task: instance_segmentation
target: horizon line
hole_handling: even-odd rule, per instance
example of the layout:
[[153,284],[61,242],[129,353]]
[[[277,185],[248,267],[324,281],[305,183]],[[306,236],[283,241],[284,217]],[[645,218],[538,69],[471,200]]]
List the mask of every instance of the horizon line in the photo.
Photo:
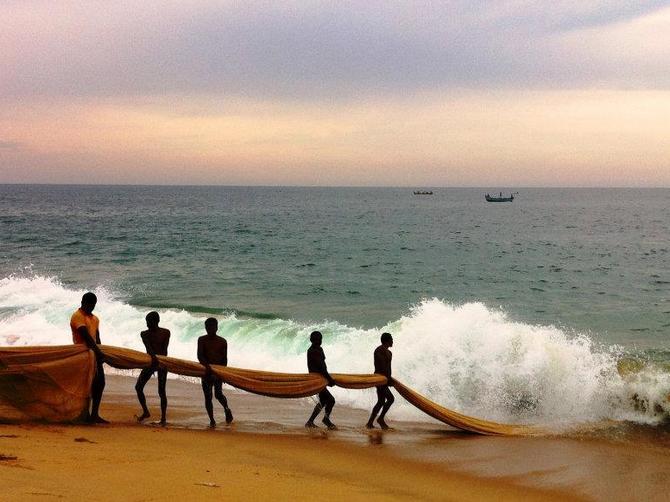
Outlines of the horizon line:
[[[226,188],[345,188],[378,189],[386,188],[409,189],[487,189],[494,185],[485,186],[467,185],[309,185],[289,184],[285,185],[273,184],[244,185],[230,184],[160,184],[138,183],[61,183],[39,182],[0,182],[0,186],[68,186],[91,187],[172,187],[195,188],[213,188],[217,187]],[[614,185],[610,186],[586,185],[529,185],[525,186],[495,185],[499,188],[516,190],[521,189],[670,189],[670,186],[630,185]]]

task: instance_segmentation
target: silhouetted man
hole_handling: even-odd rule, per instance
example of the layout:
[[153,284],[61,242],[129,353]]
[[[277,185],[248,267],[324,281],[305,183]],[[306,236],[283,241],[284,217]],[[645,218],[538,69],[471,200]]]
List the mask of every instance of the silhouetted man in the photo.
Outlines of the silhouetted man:
[[166,422],[167,398],[166,393],[167,370],[158,368],[158,364],[157,355],[167,356],[167,352],[170,336],[170,331],[158,326],[160,319],[158,312],[152,311],[146,315],[146,324],[148,329],[141,332],[141,337],[147,352],[152,357],[152,367],[143,369],[140,374],[135,387],[138,398],[143,411],[141,415],[137,419],[139,423],[151,416],[146,404],[146,399],[143,391],[146,384],[151,378],[155,371],[158,375],[158,391],[161,403],[161,417],[160,424],[165,426]]
[[218,325],[218,321],[214,318],[208,318],[205,322],[206,335],[202,336],[198,339],[198,349],[197,354],[199,362],[206,367],[206,373],[202,380],[202,387],[205,399],[205,405],[210,421],[210,427],[216,427],[216,422],[214,418],[212,400],[212,388],[214,388],[214,395],[219,402],[224,407],[226,423],[231,423],[234,419],[231,411],[227,404],[227,400],[222,391],[222,380],[211,372],[210,365],[214,364],[218,365],[227,366],[227,343],[225,339],[217,335]]
[[[393,339],[391,333],[383,333],[381,336],[381,345],[374,350],[374,373],[386,376],[390,384],[391,376],[391,366],[392,354],[389,348],[393,346]],[[388,384],[376,387],[378,401],[374,406],[370,417],[366,425],[368,429],[374,428],[373,421],[381,409],[381,412],[377,421],[382,429],[390,429],[384,419],[386,414],[394,401],[394,397]]]
[[99,408],[105,385],[105,378],[103,365],[104,357],[98,346],[100,343],[99,318],[92,313],[97,303],[97,298],[95,294],[91,292],[87,292],[82,296],[81,307],[71,315],[70,325],[73,339],[73,343],[86,345],[94,352],[96,360],[96,371],[92,382],[91,391],[92,406],[90,411],[87,409],[86,421],[90,423],[100,423],[105,424],[109,422],[99,416]]
[[[307,364],[309,373],[316,373],[320,374],[326,378],[330,387],[336,384],[328,372],[325,360],[325,355],[322,346],[322,334],[318,331],[313,331],[310,336],[311,345],[307,352]],[[313,428],[317,427],[314,423],[314,421],[322,409],[326,410],[322,421],[328,428],[332,430],[337,428],[330,420],[330,414],[335,404],[335,399],[328,390],[324,388],[318,395],[319,402],[315,407],[305,426],[309,428]]]

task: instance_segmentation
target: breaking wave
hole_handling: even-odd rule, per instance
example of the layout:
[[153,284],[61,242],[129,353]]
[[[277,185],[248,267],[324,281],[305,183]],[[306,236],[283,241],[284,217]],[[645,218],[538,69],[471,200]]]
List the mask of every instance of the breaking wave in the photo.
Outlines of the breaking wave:
[[[229,339],[229,365],[271,371],[304,372],[309,333],[316,328],[324,333],[324,347],[330,372],[367,373],[372,371],[372,353],[383,330],[394,334],[394,374],[406,384],[448,408],[470,415],[501,422],[521,422],[566,427],[604,419],[627,420],[650,424],[659,423],[669,412],[670,374],[659,364],[625,364],[628,357],[620,347],[598,345],[586,334],[570,333],[556,327],[532,325],[513,321],[504,312],[487,308],[482,302],[455,306],[434,298],[419,303],[398,319],[376,329],[359,329],[328,320],[311,324],[264,316],[248,316],[222,308],[219,317],[219,334]],[[0,280],[0,345],[18,346],[69,344],[71,340],[68,323],[72,311],[78,306],[83,291],[65,288],[56,278],[37,276],[25,277],[11,276]],[[144,327],[144,316],[149,309],[127,304],[112,292],[102,287],[96,290],[99,300],[96,312],[101,320],[102,343],[143,350],[139,334]],[[159,309],[162,325],[172,331],[170,355],[187,359],[195,359],[197,337],[204,333],[203,320],[210,309],[166,307]],[[366,409],[374,403],[374,391],[352,391],[333,389],[338,402]],[[404,418],[423,419],[412,407],[398,400],[392,414]]]

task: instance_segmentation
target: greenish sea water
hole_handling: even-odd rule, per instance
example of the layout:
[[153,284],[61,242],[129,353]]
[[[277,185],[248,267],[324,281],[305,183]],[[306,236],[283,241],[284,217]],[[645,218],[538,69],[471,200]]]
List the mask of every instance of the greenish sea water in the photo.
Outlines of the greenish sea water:
[[[323,328],[329,360],[341,370],[369,371],[369,358],[380,329],[393,329],[401,337],[395,348],[398,371],[408,373],[408,382],[461,409],[499,418],[612,416],[612,402],[626,399],[622,389],[604,389],[602,380],[624,356],[666,363],[670,344],[670,189],[522,189],[513,204],[485,203],[483,194],[501,187],[436,189],[433,196],[416,196],[406,188],[181,187],[1,185],[0,192],[0,344],[68,343],[66,318],[86,288],[98,291],[104,342],[136,347],[145,311],[157,308],[177,337],[176,354],[192,357],[190,344],[201,331],[202,316],[215,314],[222,319],[222,332],[240,348],[239,362],[254,367],[301,370],[308,330]],[[608,402],[588,410],[560,410],[561,384],[576,392],[609,393]],[[656,374],[649,400],[662,399],[666,377]],[[488,402],[474,392],[484,387]]]

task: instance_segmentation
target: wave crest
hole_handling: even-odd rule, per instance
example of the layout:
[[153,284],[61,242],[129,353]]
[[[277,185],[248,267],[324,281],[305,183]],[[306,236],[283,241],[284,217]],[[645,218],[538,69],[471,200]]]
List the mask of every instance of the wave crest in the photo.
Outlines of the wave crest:
[[[588,421],[608,419],[656,423],[669,412],[667,394],[670,389],[670,373],[650,363],[621,372],[622,348],[597,346],[587,335],[570,333],[556,327],[531,325],[510,320],[506,314],[477,303],[454,306],[434,298],[417,304],[406,315],[376,330],[357,329],[328,320],[312,324],[262,317],[249,318],[233,313],[219,315],[219,332],[229,340],[231,366],[304,373],[309,333],[316,328],[322,330],[329,368],[332,372],[363,373],[372,372],[372,353],[383,330],[394,334],[394,372],[403,381],[444,406],[466,414],[503,422],[530,422],[546,425],[569,426]],[[79,304],[83,291],[65,288],[56,278],[37,276],[23,277],[11,276],[0,280],[0,344],[17,346],[66,344],[71,342],[68,322],[72,312]],[[97,288],[99,301],[96,311],[101,320],[101,335],[104,343],[142,350],[139,332],[144,328],[145,309],[125,303],[105,288]],[[161,324],[172,331],[171,356],[195,359],[195,339],[203,333],[203,314],[182,309],[162,308]],[[375,393],[334,389],[338,402],[366,409],[373,404]],[[407,418],[420,418],[412,408],[398,401],[393,414]]]

